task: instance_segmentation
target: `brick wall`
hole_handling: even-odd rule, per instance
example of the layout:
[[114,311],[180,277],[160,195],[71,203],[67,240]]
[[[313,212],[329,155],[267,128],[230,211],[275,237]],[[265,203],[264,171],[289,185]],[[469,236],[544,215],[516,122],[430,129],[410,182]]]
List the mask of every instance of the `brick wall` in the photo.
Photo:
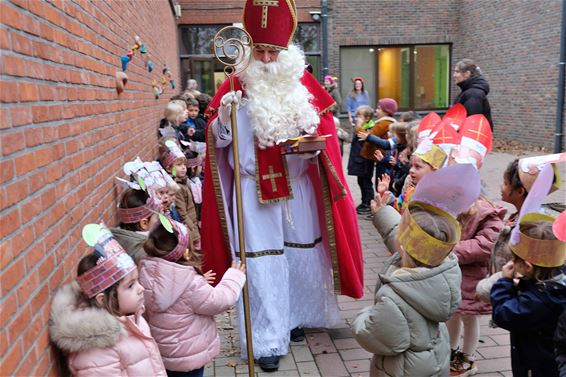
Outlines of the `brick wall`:
[[[175,18],[168,1],[140,0],[56,1],[12,0],[0,2],[1,25],[0,29],[1,69],[0,110],[0,248],[1,322],[0,327],[1,375],[55,375],[54,364],[48,344],[47,324],[52,293],[61,285],[73,280],[78,259],[88,251],[79,236],[84,224],[102,220],[114,225],[114,210],[118,193],[114,183],[114,175],[122,175],[121,164],[138,155],[145,159],[153,158],[156,151],[156,128],[166,102],[173,92],[169,87],[158,101],[153,96],[151,85],[153,79],[159,80],[163,64],[167,62],[177,83],[179,67]],[[114,73],[120,69],[120,57],[132,46],[134,35],[140,35],[156,68],[151,74],[144,67],[138,53],[128,67],[129,80],[125,92],[118,96],[114,84]]]
[[467,57],[477,61],[490,85],[489,99],[491,104],[496,136],[506,139],[519,141],[528,144],[552,148],[556,117],[561,19],[563,1],[499,1],[482,0],[478,1],[460,1],[460,43],[455,44],[453,57],[454,61]]

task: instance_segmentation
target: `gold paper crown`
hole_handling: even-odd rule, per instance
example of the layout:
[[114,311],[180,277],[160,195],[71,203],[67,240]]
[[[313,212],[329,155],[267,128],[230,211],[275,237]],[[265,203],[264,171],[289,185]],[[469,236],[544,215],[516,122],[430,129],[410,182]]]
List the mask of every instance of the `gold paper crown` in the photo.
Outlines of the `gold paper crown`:
[[419,145],[413,154],[420,158],[424,161],[430,165],[436,170],[440,169],[443,165],[447,157],[447,155],[442,148],[436,145],[431,143],[430,146],[422,147]]
[[[403,214],[397,232],[397,237],[400,244],[405,252],[418,261],[426,265],[431,266],[439,265],[443,261],[460,239],[461,231],[460,226],[456,219],[446,212],[436,207],[426,203],[415,201],[409,203],[408,207]],[[410,213],[415,207],[420,207],[428,211],[442,216],[448,219],[453,225],[455,230],[453,239],[446,242],[437,239],[426,232],[419,226]]]
[[529,222],[548,222],[553,223],[555,219],[553,217],[539,213],[526,213],[521,219],[519,223],[519,242],[514,245],[510,242],[511,251],[524,260],[534,265],[542,267],[559,267],[563,266],[566,258],[566,243],[557,239],[551,240],[546,240],[536,239],[526,235],[520,231],[520,225]]

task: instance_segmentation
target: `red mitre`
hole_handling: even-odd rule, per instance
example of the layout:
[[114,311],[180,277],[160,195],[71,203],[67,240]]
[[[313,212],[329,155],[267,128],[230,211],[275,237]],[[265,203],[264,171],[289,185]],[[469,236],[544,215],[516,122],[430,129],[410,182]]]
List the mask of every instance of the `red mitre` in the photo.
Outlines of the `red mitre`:
[[270,47],[276,49],[287,49],[288,45],[292,42],[295,31],[297,27],[297,12],[294,0],[247,0],[244,9],[243,21],[245,30],[250,34],[254,45],[261,45]]
[[433,128],[440,123],[441,119],[438,114],[434,112],[430,112],[421,120],[417,129],[417,134],[419,140],[425,137],[429,137]]
[[442,124],[451,125],[457,132],[465,121],[467,114],[467,112],[465,108],[462,104],[458,103],[451,107],[447,111],[442,119]]
[[486,117],[481,114],[475,114],[466,118],[459,132],[461,136],[461,145],[467,147],[480,153],[482,157],[485,157],[492,147],[492,134],[491,127]]

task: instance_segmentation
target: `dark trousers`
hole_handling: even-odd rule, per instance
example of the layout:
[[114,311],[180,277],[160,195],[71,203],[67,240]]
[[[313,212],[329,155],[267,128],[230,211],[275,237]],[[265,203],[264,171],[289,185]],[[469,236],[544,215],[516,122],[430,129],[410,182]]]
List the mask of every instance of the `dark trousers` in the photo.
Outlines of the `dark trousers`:
[[203,377],[204,371],[204,367],[200,367],[202,368],[190,371],[185,372],[175,371],[166,370],[167,374],[168,377]]
[[369,206],[371,202],[374,198],[374,191],[372,181],[372,176],[358,176],[357,181],[361,191],[361,199],[362,203],[367,205]]

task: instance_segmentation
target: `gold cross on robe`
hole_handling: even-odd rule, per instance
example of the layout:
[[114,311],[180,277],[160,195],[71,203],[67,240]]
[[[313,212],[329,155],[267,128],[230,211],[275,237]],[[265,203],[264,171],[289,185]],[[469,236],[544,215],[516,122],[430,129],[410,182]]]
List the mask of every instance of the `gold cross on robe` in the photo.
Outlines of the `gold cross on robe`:
[[268,16],[268,7],[271,6],[279,6],[279,0],[254,0],[253,3],[254,6],[262,6],[262,16],[261,27],[263,28],[267,28]]
[[271,181],[272,189],[273,192],[277,192],[276,180],[275,179],[283,176],[282,173],[274,173],[274,171],[273,166],[269,166],[269,174],[265,174],[261,176],[262,181],[263,180],[269,180]]

